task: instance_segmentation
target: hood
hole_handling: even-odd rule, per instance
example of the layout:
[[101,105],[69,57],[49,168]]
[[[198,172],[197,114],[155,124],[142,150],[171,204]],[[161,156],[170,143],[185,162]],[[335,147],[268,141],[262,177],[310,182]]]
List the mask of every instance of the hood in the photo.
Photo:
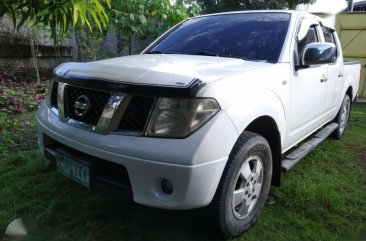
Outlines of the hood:
[[93,78],[133,84],[178,87],[186,87],[195,79],[199,79],[204,82],[208,83],[231,75],[271,65],[269,63],[246,61],[240,59],[208,56],[181,55],[169,54],[141,54],[139,55],[127,56],[98,61],[83,63],[70,62],[62,64],[55,69],[56,75],[63,77],[78,78]]

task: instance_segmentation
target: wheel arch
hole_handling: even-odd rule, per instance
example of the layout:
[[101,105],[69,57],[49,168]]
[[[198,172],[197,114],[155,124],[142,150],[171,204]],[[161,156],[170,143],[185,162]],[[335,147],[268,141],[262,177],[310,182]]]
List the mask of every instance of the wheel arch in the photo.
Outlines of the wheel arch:
[[349,95],[349,96],[351,100],[352,102],[353,100],[353,96],[354,98],[353,91],[353,87],[351,86],[350,85],[346,91],[345,95]]
[[276,122],[272,117],[268,116],[260,116],[254,120],[246,127],[244,131],[249,131],[260,135],[265,138],[268,142],[270,146],[271,150],[273,163],[272,178],[271,184],[274,186],[280,186],[281,174],[281,137],[280,132],[278,126]]
[[[232,95],[218,95],[221,106],[236,128],[238,136],[231,149],[231,152],[245,131],[253,132],[264,137],[269,142],[273,159],[273,168],[272,185],[276,186],[280,186],[281,172],[282,144],[285,144],[287,120],[286,106],[284,102],[284,96],[282,99],[278,93],[271,89],[260,86],[253,86],[249,91],[244,88],[244,91],[239,88],[235,90],[229,89],[223,93],[234,92]],[[214,95],[215,91],[211,93],[205,93],[205,95]]]
[[[272,186],[280,186],[281,174],[282,146],[284,143],[286,128],[286,114],[283,105],[279,98],[272,94],[273,95],[267,95],[266,98],[256,98],[256,105],[247,105],[244,107],[235,106],[226,110],[230,113],[229,115],[232,119],[238,131],[239,135],[238,140],[244,131],[249,131],[261,135],[267,140],[270,145],[273,161]],[[243,114],[235,116],[234,113],[239,109],[244,110]],[[240,103],[246,103],[245,101]],[[254,101],[248,103],[253,103]]]

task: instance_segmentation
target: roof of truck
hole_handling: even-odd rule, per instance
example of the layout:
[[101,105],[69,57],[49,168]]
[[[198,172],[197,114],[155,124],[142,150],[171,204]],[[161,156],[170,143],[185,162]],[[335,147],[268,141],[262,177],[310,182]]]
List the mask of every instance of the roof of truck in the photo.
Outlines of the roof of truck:
[[307,15],[316,16],[312,14],[304,11],[288,10],[245,10],[241,11],[234,11],[222,12],[207,14],[194,17],[191,18],[196,18],[208,16],[223,15],[233,14],[248,13],[287,13],[293,15]]
[[[308,12],[303,11],[291,10],[245,10],[243,11],[237,11],[221,12],[209,14],[202,15],[190,18],[192,19],[209,16],[227,15],[234,14],[253,13],[286,13],[291,14],[291,15],[296,17],[299,16],[306,16],[313,17],[319,20],[320,21],[323,19],[315,15]],[[335,28],[331,26],[329,26],[323,21],[322,20],[322,24],[327,27],[333,29]]]

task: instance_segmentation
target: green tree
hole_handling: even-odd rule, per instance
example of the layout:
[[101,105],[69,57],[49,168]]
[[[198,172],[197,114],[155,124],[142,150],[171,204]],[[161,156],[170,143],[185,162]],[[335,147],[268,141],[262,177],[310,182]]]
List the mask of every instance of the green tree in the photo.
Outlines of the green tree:
[[64,36],[70,28],[76,25],[87,25],[91,31],[93,23],[101,31],[108,26],[109,17],[105,9],[106,6],[111,8],[111,0],[16,0],[1,0],[0,5],[0,17],[8,13],[13,19],[14,28],[18,29],[25,24],[32,26],[39,24],[50,28],[51,35],[56,45],[58,36]]
[[287,3],[287,7],[290,9],[295,9],[298,4],[306,4],[315,2],[315,0],[288,0],[286,1]]
[[191,16],[199,15],[200,11],[200,7],[194,2],[183,0],[176,0],[174,4],[169,0],[128,0],[130,1],[112,0],[111,21],[120,34],[120,40],[123,40],[121,35],[128,40],[127,45],[131,46],[131,37],[134,36],[138,38],[142,38],[150,37],[154,38],[177,23]]

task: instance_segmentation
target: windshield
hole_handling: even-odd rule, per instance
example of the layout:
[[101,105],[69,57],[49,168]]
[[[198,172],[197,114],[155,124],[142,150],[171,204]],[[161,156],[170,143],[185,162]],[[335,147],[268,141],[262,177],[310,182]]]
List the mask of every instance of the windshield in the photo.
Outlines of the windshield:
[[291,15],[287,13],[242,13],[208,16],[191,19],[183,23],[179,26],[146,52],[148,54],[181,54],[204,55],[239,58],[256,61],[277,62],[284,42],[290,21]]

